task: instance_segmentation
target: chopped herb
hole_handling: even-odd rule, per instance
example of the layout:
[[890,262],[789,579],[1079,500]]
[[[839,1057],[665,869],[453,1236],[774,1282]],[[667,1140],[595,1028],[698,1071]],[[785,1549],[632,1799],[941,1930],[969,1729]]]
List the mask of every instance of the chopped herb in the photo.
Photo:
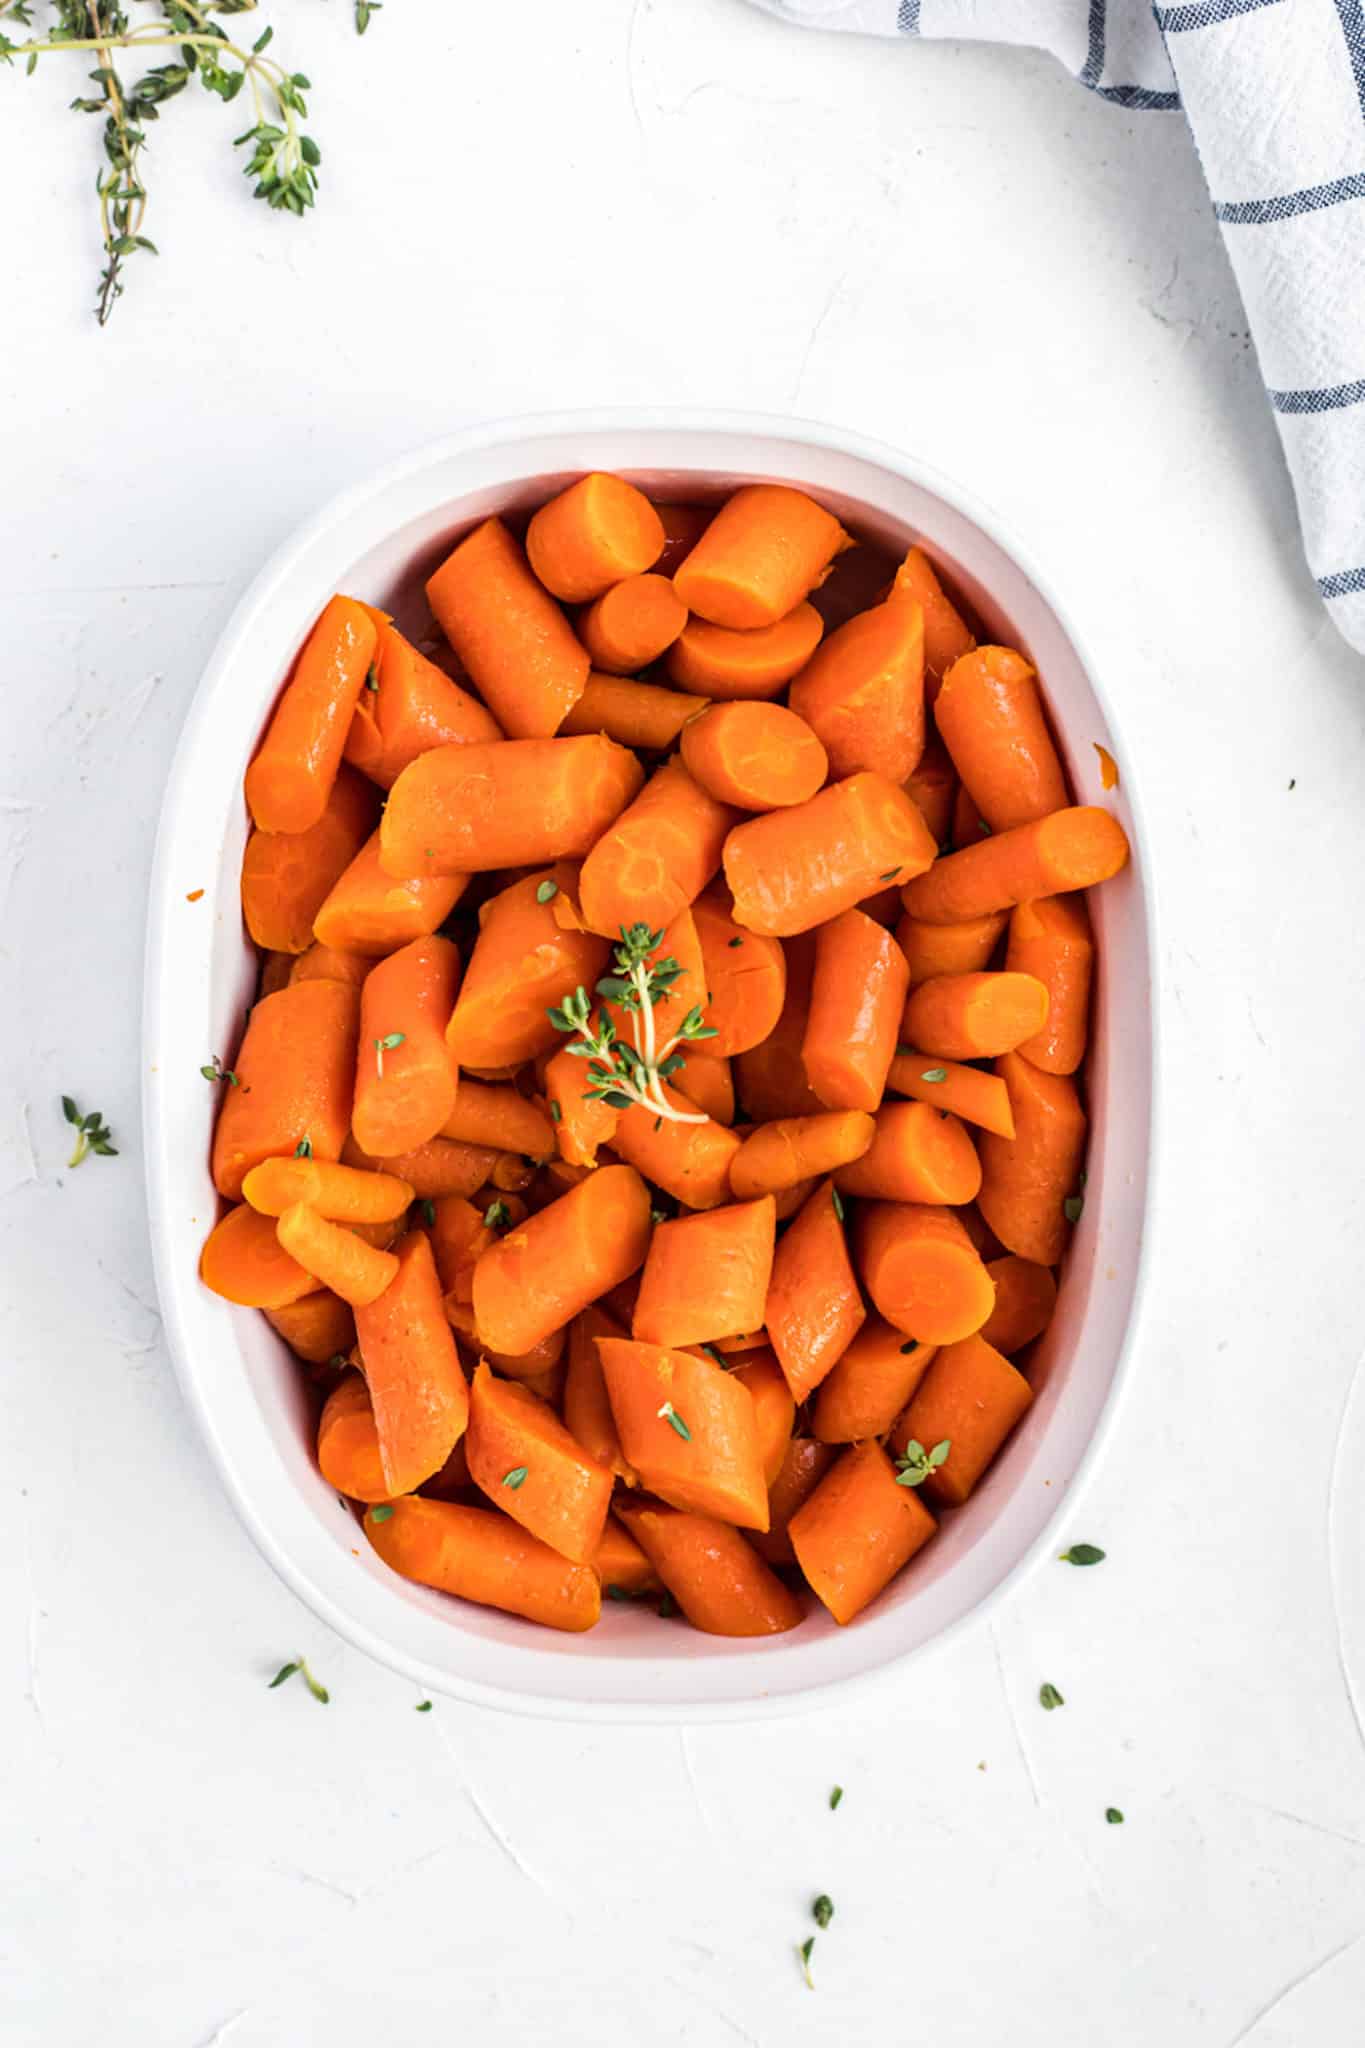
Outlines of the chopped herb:
[[562,1121],[562,1110],[559,1101],[552,1098],[549,1103],[549,1112],[552,1122],[557,1125]]
[[495,1199],[484,1212],[483,1223],[488,1229],[498,1229],[504,1227],[510,1220],[511,1212],[506,1203],[500,1199]]
[[75,1128],[77,1135],[74,1150],[68,1162],[68,1167],[75,1168],[92,1152],[101,1156],[119,1156],[109,1141],[111,1133],[98,1111],[83,1115],[70,1095],[62,1095],[61,1100],[65,1120]]
[[1111,1806],[1106,1808],[1105,1813],[1106,1822],[1111,1825],[1124,1824],[1124,1813],[1116,1807]]
[[513,1490],[519,1490],[528,1474],[529,1468],[524,1465],[510,1469],[504,1476],[501,1482],[503,1486]]
[[430,1198],[423,1198],[418,1205],[424,1225],[429,1229],[435,1227],[436,1215],[434,1201]]
[[827,1895],[821,1894],[813,1901],[812,1914],[818,1926],[825,1930],[829,1925],[834,1913],[833,1901]]
[[269,1682],[268,1689],[275,1689],[295,1674],[300,1668],[300,1664],[296,1662],[288,1662],[282,1666],[273,1679]]
[[651,1207],[651,1220],[656,1224],[660,1224],[669,1220],[667,1214],[663,1209],[656,1207]]
[[367,672],[365,683],[365,688],[372,693],[377,693],[380,687],[378,673],[377,664],[372,662]]
[[[239,1086],[239,1079],[235,1072],[223,1068],[219,1057],[215,1055],[210,1063],[200,1067],[201,1075],[210,1082],[224,1082],[233,1087]],[[64,1108],[68,1098],[63,1097]]]
[[831,1811],[836,1810],[841,1802],[844,1795],[844,1790],[842,1786],[836,1784],[830,1791],[828,1804]]
[[1044,1682],[1041,1686],[1039,1692],[1039,1701],[1044,1710],[1051,1711],[1065,1704],[1064,1698],[1055,1686],[1049,1682]]
[[374,13],[383,10],[384,0],[355,0],[354,11],[354,22],[356,35],[364,35]]
[[724,1367],[725,1360],[716,1347],[709,1343],[703,1343],[698,1347],[717,1364]]
[[884,883],[888,883],[894,880],[898,874],[899,869],[894,867],[892,869],[885,872],[879,877],[880,881]]
[[383,1056],[386,1051],[391,1051],[404,1043],[406,1034],[399,1032],[394,1032],[374,1039],[373,1043],[376,1053],[376,1065],[378,1077],[383,1078]]
[[347,1369],[351,1361],[345,1354],[339,1352],[331,1355],[327,1362],[328,1366],[334,1369],[341,1370]]
[[815,1937],[811,1936],[796,1948],[804,1980],[808,1989],[814,1989],[813,1980],[810,1969],[810,1961],[814,1945]]
[[328,1704],[331,1696],[310,1671],[306,1659],[301,1657],[282,1666],[273,1679],[269,1681],[267,1689],[275,1689],[296,1674],[301,1674],[312,1697],[321,1704]]
[[378,1505],[372,1508],[370,1517],[373,1523],[382,1524],[392,1517],[394,1513],[394,1506],[390,1503]]
[[1106,1554],[1103,1549],[1088,1543],[1076,1543],[1059,1555],[1059,1561],[1064,1561],[1076,1566],[1092,1566],[1104,1561]]
[[730,949],[739,948],[743,943],[743,938],[739,936],[735,936],[727,943]]
[[1296,786],[1296,778],[1291,778],[1288,784],[1288,790],[1293,791]]
[[667,1420],[671,1428],[686,1441],[691,1441],[691,1431],[683,1418],[676,1410],[671,1401],[665,1401],[657,1411],[658,1418]]
[[294,1158],[311,1159],[313,1154],[311,1139],[305,1135],[297,1144],[294,1153]]
[[416,1704],[414,1711],[421,1713],[428,1713],[432,1711],[433,1702],[429,1699],[426,1699]]
[[842,1223],[844,1219],[844,1206],[838,1188],[832,1187],[831,1192],[832,1205],[836,1219]]
[[901,1355],[911,1355],[919,1346],[919,1340],[910,1339],[900,1347]]
[[992,829],[984,819],[978,816],[977,823],[982,836],[991,836]]
[[946,1082],[948,1077],[946,1068],[939,1066],[923,1070],[919,1078],[923,1082],[931,1084],[938,1084]]
[[542,905],[550,902],[558,893],[558,884],[552,879],[546,879],[539,884],[535,893],[537,903]]
[[916,1488],[926,1481],[934,1471],[944,1464],[950,1452],[951,1439],[942,1440],[927,1451],[917,1439],[910,1439],[905,1450],[897,1460],[896,1483]]
[[1066,1198],[1063,1204],[1064,1215],[1067,1221],[1073,1224],[1079,1221],[1084,1207],[1084,1198],[1080,1194]]
[[663,1118],[662,1114],[656,1115],[653,1127],[654,1134],[661,1129]]

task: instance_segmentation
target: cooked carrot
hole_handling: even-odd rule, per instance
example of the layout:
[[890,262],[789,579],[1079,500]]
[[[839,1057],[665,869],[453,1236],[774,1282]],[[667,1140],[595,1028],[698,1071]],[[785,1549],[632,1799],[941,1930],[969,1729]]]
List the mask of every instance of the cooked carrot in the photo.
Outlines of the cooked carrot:
[[667,575],[641,574],[622,579],[595,599],[575,620],[576,632],[596,669],[623,676],[633,675],[660,657],[675,641],[687,622],[688,612]]
[[277,1238],[274,1222],[244,1203],[228,1210],[210,1233],[202,1249],[199,1270],[204,1284],[223,1298],[241,1305],[274,1310],[285,1308],[318,1289],[319,1282],[311,1272],[293,1258]]
[[850,909],[821,927],[817,935],[810,1005],[802,1047],[806,1075],[815,1093],[829,1109],[872,1111],[880,1104],[896,1047],[909,981],[904,955],[894,939],[860,910]]
[[646,1553],[620,1521],[609,1513],[600,1541],[591,1561],[607,1596],[617,1598],[661,1591],[662,1586]]
[[824,628],[819,612],[804,600],[775,622],[754,629],[738,631],[692,616],[669,651],[666,666],[671,681],[696,696],[720,700],[746,699],[761,700],[774,698],[817,650]]
[[315,941],[294,959],[288,977],[289,983],[319,979],[340,981],[359,988],[373,965],[373,957],[324,945]]
[[946,1441],[950,1447],[945,1458],[929,1475],[922,1490],[939,1505],[961,1505],[969,1496],[1006,1439],[1033,1401],[1032,1388],[1004,1356],[978,1333],[938,1351],[929,1370],[894,1431],[891,1444],[900,1456],[908,1442],[917,1442],[927,1451]]
[[348,1221],[343,1226],[368,1245],[380,1250],[390,1250],[401,1233],[400,1221],[396,1219],[376,1221]]
[[681,758],[695,780],[719,801],[746,811],[761,813],[808,801],[823,786],[829,766],[824,747],[804,719],[781,706],[759,701],[714,704],[683,728],[680,739]]
[[377,627],[363,604],[338,595],[329,600],[304,645],[245,778],[246,799],[255,825],[265,832],[305,833],[322,818],[339,769],[354,707],[377,647]]
[[312,1364],[321,1365],[345,1355],[355,1341],[354,1316],[350,1306],[325,1289],[317,1289],[296,1301],[265,1310],[267,1320],[296,1356]]
[[479,1333],[487,1345],[510,1354],[525,1353],[643,1264],[651,1228],[649,1192],[638,1174],[628,1165],[603,1168],[507,1234],[482,1254],[474,1272],[473,1305]]
[[233,1201],[240,1197],[245,1173],[268,1157],[293,1155],[305,1139],[319,1160],[337,1160],[349,1127],[359,1003],[357,991],[340,983],[317,981],[288,986],[260,1000],[250,1012],[245,1033],[232,1065],[238,1084],[222,1091],[212,1150],[212,1176],[218,1192]]
[[1057,1298],[1056,1279],[1047,1267],[1009,1253],[986,1266],[996,1288],[995,1305],[980,1334],[986,1342],[1007,1356],[1018,1351],[1048,1328]]
[[1006,968],[1033,975],[1048,989],[1049,1005],[1045,1027],[1034,1037],[1022,1042],[1017,1048],[1030,1063],[1052,1073],[1071,1074],[1079,1067],[1086,1049],[1094,948],[1083,898],[1073,895],[1043,898],[1017,906],[1011,917]]
[[735,1382],[746,1389],[753,1404],[758,1444],[765,1485],[771,1488],[782,1465],[795,1420],[796,1403],[774,1352],[766,1345],[745,1352],[728,1368]]
[[455,1293],[466,1302],[472,1301],[472,1271],[478,1257],[494,1239],[494,1231],[484,1220],[485,1214],[466,1197],[452,1195],[433,1200],[428,1231],[443,1295]]
[[675,757],[658,770],[620,816],[601,833],[583,863],[579,883],[581,911],[589,929],[615,938],[621,929],[642,921],[652,929],[664,928],[697,897],[719,868],[724,840],[737,814],[715,800],[695,782],[681,761]]
[[944,925],[924,922],[903,914],[896,925],[896,940],[906,960],[912,987],[939,976],[975,973],[987,969],[1010,917],[1006,911],[994,911],[960,924]]
[[714,507],[692,503],[656,502],[655,506],[664,530],[664,547],[655,565],[659,572],[671,576],[701,536],[714,515]]
[[882,1437],[891,1427],[921,1381],[936,1349],[911,1338],[878,1316],[865,1323],[816,1391],[811,1427],[816,1438],[829,1443],[847,1443]]
[[825,745],[831,776],[837,779],[870,769],[903,784],[916,767],[924,747],[924,617],[918,605],[898,600],[869,607],[830,634],[792,684],[788,702]]
[[795,1400],[800,1403],[819,1385],[846,1349],[867,1317],[849,1257],[833,1183],[825,1181],[814,1191],[778,1243],[765,1318],[770,1339]]
[[394,1502],[390,1516],[378,1521],[373,1510],[365,1517],[365,1534],[384,1563],[409,1580],[561,1630],[580,1632],[593,1627],[600,1617],[601,1589],[592,1567],[573,1563],[529,1534],[503,1513],[439,1500],[409,1498]]
[[625,1501],[618,1505],[629,1532],[636,1537],[656,1572],[691,1625],[705,1633],[722,1637],[749,1638],[779,1634],[799,1625],[805,1615],[799,1599],[777,1577],[738,1530],[711,1516]]
[[975,1332],[985,1323],[994,1303],[994,1286],[960,1219],[947,1208],[899,1202],[868,1202],[859,1206],[856,1233],[859,1266],[865,1285],[881,1315],[906,1334],[932,1346],[952,1343]]
[[1044,1072],[1013,1052],[996,1061],[996,1071],[1008,1090],[1016,1127],[1013,1141],[987,1134],[981,1141],[983,1183],[978,1200],[983,1217],[1008,1251],[1048,1267],[1059,1263],[1070,1233],[1064,1205],[1076,1194],[1085,1145],[1086,1117],[1074,1082],[1069,1077]]
[[444,745],[494,741],[504,736],[492,714],[390,625],[381,630],[376,660],[367,688],[360,692],[346,744],[345,757],[382,788],[390,788],[403,768],[423,752]]
[[919,1050],[900,1045],[888,1073],[888,1089],[1007,1138],[1014,1137],[1014,1121],[1008,1091],[999,1077],[969,1065],[938,1059]]
[[347,1371],[325,1402],[319,1420],[316,1446],[318,1466],[324,1478],[339,1494],[371,1505],[391,1499],[393,1493],[386,1479],[369,1390],[360,1371]]
[[930,731],[918,763],[904,783],[905,791],[917,805],[933,838],[940,847],[949,836],[957,787],[957,777],[948,753],[936,731]]
[[500,519],[490,518],[468,533],[425,586],[431,609],[472,681],[503,731],[516,739],[554,734],[586,683],[590,662],[563,614],[532,573],[520,546]]
[[873,1117],[862,1111],[827,1111],[807,1117],[781,1120],[762,1125],[744,1140],[729,1169],[731,1188],[737,1199],[744,1200],[791,1186],[800,1180],[829,1173],[866,1153],[876,1132]]
[[242,1194],[251,1205],[265,1215],[277,1218],[289,1207],[303,1201],[327,1219],[351,1224],[395,1221],[405,1213],[415,1196],[410,1185],[398,1178],[309,1157],[274,1157],[254,1167],[244,1176]]
[[240,882],[243,917],[252,940],[263,949],[302,955],[313,941],[313,920],[333,887],[364,844],[377,822],[379,799],[361,775],[343,766],[333,783],[322,816],[308,829],[299,833],[251,830],[243,856]]
[[585,1091],[591,1080],[584,1061],[576,1056],[564,1045],[550,1060],[546,1069],[546,1089],[558,1149],[563,1160],[575,1166],[596,1167],[598,1148],[613,1143],[620,1112],[598,1097],[589,1097]]
[[704,1056],[701,1045],[691,1048],[685,1057],[684,1064],[672,1077],[674,1089],[695,1107],[702,1109],[716,1122],[729,1127],[735,1120],[735,1093],[730,1059],[725,1056]]
[[775,624],[805,598],[849,539],[836,518],[804,493],[786,486],[761,484],[742,487],[721,507],[674,576],[676,588],[689,610],[714,624],[742,631]]
[[942,851],[961,850],[989,837],[992,829],[965,784],[959,783],[955,794],[950,829],[950,845]]
[[839,1169],[834,1177],[841,1193],[861,1198],[938,1205],[957,1206],[975,1199],[981,1183],[981,1168],[973,1141],[958,1117],[919,1101],[887,1102],[876,1112],[873,1142],[858,1160]]
[[[662,1119],[638,1104],[621,1112],[612,1142],[615,1150],[649,1179],[692,1210],[711,1209],[731,1198],[730,1168],[742,1142],[738,1135],[710,1118],[701,1123]],[[664,1100],[684,1112],[695,1114],[688,1101],[666,1082],[663,1086]]]
[[[478,1327],[471,1300],[462,1300],[457,1293],[444,1296],[444,1314],[459,1343],[476,1360],[482,1358],[502,1376],[537,1389],[559,1368],[567,1346],[567,1333],[563,1328],[553,1331],[520,1353],[503,1352],[485,1342]],[[498,1233],[492,1233],[494,1242]]]
[[1045,985],[1029,974],[999,971],[937,976],[918,985],[906,1003],[902,1026],[903,1039],[937,1057],[963,1061],[993,1057],[1011,1051],[1043,1029],[1048,1016],[1048,994]]
[[555,1151],[554,1126],[545,1111],[510,1085],[483,1083],[461,1075],[454,1106],[442,1129],[442,1136],[474,1144],[491,1146],[535,1160],[547,1158]]
[[356,1309],[375,1300],[392,1281],[398,1271],[398,1259],[390,1252],[370,1246],[357,1231],[326,1220],[305,1204],[294,1204],[274,1224],[281,1247],[317,1280]]
[[782,944],[787,966],[787,990],[782,1012],[767,1039],[735,1060],[736,1090],[745,1113],[754,1123],[818,1113],[824,1106],[809,1085],[802,1056],[808,1013],[816,940],[807,936]]
[[878,1443],[867,1442],[848,1449],[789,1522],[789,1539],[806,1580],[836,1621],[844,1626],[865,1609],[936,1532],[936,1520],[912,1488],[900,1485],[890,1459]]
[[625,578],[638,576],[651,569],[664,548],[663,522],[647,498],[625,479],[606,473],[591,473],[548,501],[533,515],[527,533],[527,555],[538,579],[554,596],[568,603],[588,603]]
[[438,875],[398,880],[385,871],[381,861],[381,832],[376,830],[330,892],[316,916],[313,928],[316,940],[330,948],[375,957],[386,955],[411,941],[435,931],[448,916],[469,881],[466,875]]
[[489,1178],[491,1186],[500,1191],[521,1193],[528,1189],[535,1178],[536,1166],[519,1154],[508,1152],[499,1152]]
[[762,1325],[775,1247],[775,1210],[771,1196],[750,1202],[733,1204],[657,1225],[650,1240],[632,1324],[632,1335],[639,1340],[668,1347],[703,1344]]
[[1041,820],[993,835],[976,845],[935,862],[930,871],[910,880],[903,891],[903,903],[911,916],[933,923],[959,923],[1030,900],[1093,886],[1117,873],[1128,859],[1128,843],[1122,827],[1107,811],[1080,805],[1061,810]]
[[713,1348],[728,1357],[737,1357],[744,1353],[766,1348],[768,1344],[766,1329],[761,1326],[756,1330],[740,1333],[732,1337],[717,1339]]
[[896,575],[891,595],[893,599],[908,599],[919,604],[923,612],[926,697],[930,705],[935,702],[943,676],[956,660],[975,645],[975,638],[944,591],[935,571],[921,548],[911,547]]
[[985,645],[959,657],[945,675],[935,709],[935,721],[961,779],[982,819],[995,832],[1032,822],[1066,806],[1068,797],[1065,775],[1049,731],[1036,684],[1036,672],[1023,656],[1009,648]]
[[761,1556],[771,1565],[793,1564],[796,1558],[788,1535],[791,1518],[814,1491],[840,1454],[835,1445],[818,1442],[809,1436],[792,1436],[786,1446],[781,1467],[769,1488],[769,1529],[765,1532],[755,1532],[750,1539]]
[[588,1456],[551,1408],[523,1385],[496,1379],[483,1363],[475,1371],[470,1403],[467,1455],[471,1478],[495,1505],[560,1554],[578,1563],[590,1563],[602,1536],[613,1485],[611,1472]]
[[704,969],[704,1006],[706,1023],[718,1033],[714,1039],[699,1041],[696,1050],[704,1057],[725,1057],[743,1053],[767,1039],[781,1015],[786,995],[786,957],[780,941],[741,929],[720,897],[709,893],[698,898],[691,909]]
[[375,1416],[385,1478],[391,1495],[409,1493],[440,1469],[465,1430],[469,1415],[469,1391],[442,1303],[441,1286],[428,1236],[416,1230],[401,1239],[393,1259],[396,1270],[388,1286],[374,1299],[356,1302],[357,1339]]
[[352,1137],[342,1151],[346,1164],[392,1175],[409,1183],[416,1200],[435,1200],[452,1196],[469,1197],[485,1185],[498,1156],[492,1148],[474,1146],[438,1137],[410,1150],[384,1159],[365,1154]]
[[599,734],[575,737],[514,740],[435,749],[420,756],[400,774],[389,796],[381,828],[381,860],[387,872],[394,876],[456,874],[533,865],[584,854],[633,800],[644,779],[633,753]]
[[441,1132],[455,1104],[458,1078],[444,1039],[459,980],[461,954],[453,941],[435,934],[414,941],[375,965],[362,988],[352,1129],[357,1143],[371,1156],[394,1156],[419,1148]]
[[934,859],[936,847],[916,807],[900,788],[876,773],[861,773],[829,786],[804,804],[749,819],[731,831],[723,846],[725,875],[734,900],[736,921],[748,929],[778,937],[804,932],[840,914],[883,885],[921,875]]
[[257,1002],[288,985],[291,979],[295,956],[280,952],[271,951],[262,955],[256,998]]
[[564,1423],[588,1456],[631,1487],[638,1485],[638,1476],[623,1453],[597,1348],[598,1337],[623,1338],[623,1328],[598,1304],[582,1311],[571,1324],[568,1337],[568,1361],[563,1400]]
[[591,990],[607,963],[608,949],[601,939],[586,933],[563,929],[553,914],[553,899],[541,900],[561,869],[527,876],[490,899],[446,1033],[450,1053],[461,1068],[485,1069],[518,1063],[560,1044],[561,1039],[546,1012],[581,984]]
[[602,733],[625,746],[663,753],[673,746],[687,720],[697,716],[700,708],[694,697],[629,678],[592,672],[582,694],[558,728],[560,736]]
[[684,1511],[712,1515],[743,1527],[766,1528],[767,1502],[753,1401],[732,1376],[705,1356],[607,1336],[598,1340],[598,1351],[623,1452],[645,1489]]

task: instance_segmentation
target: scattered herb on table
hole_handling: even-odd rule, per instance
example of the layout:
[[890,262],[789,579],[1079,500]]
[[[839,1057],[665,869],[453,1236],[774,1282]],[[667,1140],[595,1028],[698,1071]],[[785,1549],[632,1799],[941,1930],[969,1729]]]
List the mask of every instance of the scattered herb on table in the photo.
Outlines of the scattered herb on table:
[[905,1450],[896,1460],[896,1484],[919,1487],[947,1460],[951,1447],[951,1440],[947,1439],[941,1441],[928,1450],[916,1439],[910,1439]]
[[1051,1711],[1065,1704],[1064,1698],[1053,1684],[1045,1681],[1040,1687],[1039,1694],[1039,1701],[1044,1710]]
[[630,1037],[623,1037],[605,1006],[598,1010],[594,1025],[591,1001],[582,985],[546,1012],[556,1029],[577,1039],[566,1050],[587,1060],[590,1080],[584,1099],[599,1099],[617,1110],[640,1106],[656,1113],[656,1129],[662,1120],[706,1123],[704,1111],[681,1111],[668,1102],[661,1084],[686,1063],[676,1046],[718,1036],[715,1029],[704,1024],[699,1004],[687,1011],[672,1036],[660,1036],[655,1017],[656,1007],[668,1001],[683,969],[674,957],[656,958],[664,935],[643,923],[621,928],[621,943],[614,951],[615,972],[598,979],[594,993],[615,1005],[629,1023]]
[[810,1962],[815,1942],[815,1937],[811,1936],[798,1946],[797,1952],[804,1980],[807,1988],[814,1989],[814,1985],[810,1967]]
[[821,1894],[813,1901],[812,1914],[817,1924],[822,1930],[828,1928],[834,1913],[833,1903],[828,1895]]
[[429,1699],[425,1699],[415,1705],[414,1711],[421,1713],[428,1713],[432,1711],[433,1702]]
[[831,1811],[836,1810],[841,1802],[844,1795],[844,1787],[836,1785],[830,1790],[828,1803]]
[[1105,1560],[1106,1552],[1094,1544],[1078,1543],[1072,1545],[1069,1549],[1059,1554],[1059,1560],[1081,1567],[1093,1566]]
[[284,1664],[269,1682],[267,1689],[275,1689],[297,1674],[301,1675],[312,1697],[323,1705],[330,1702],[330,1694],[311,1672],[306,1660],[302,1657]]
[[110,1142],[111,1132],[103,1120],[101,1111],[82,1114],[73,1098],[64,1094],[61,1099],[64,1118],[77,1132],[75,1145],[67,1166],[75,1168],[92,1152],[101,1156],[119,1156]]
[[1105,1814],[1106,1822],[1111,1825],[1124,1824],[1124,1813],[1115,1806],[1106,1807]]

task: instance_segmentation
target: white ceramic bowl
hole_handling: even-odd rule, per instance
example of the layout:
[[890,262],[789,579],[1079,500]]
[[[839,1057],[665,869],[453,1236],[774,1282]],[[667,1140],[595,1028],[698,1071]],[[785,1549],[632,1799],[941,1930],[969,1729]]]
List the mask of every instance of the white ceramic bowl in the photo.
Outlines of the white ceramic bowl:
[[[602,413],[499,424],[428,448],[335,501],[276,554],[236,609],[205,672],[174,762],[162,813],[152,888],[145,998],[145,1133],[153,1246],[165,1324],[180,1381],[239,1513],[267,1559],[316,1612],[355,1644],[430,1688],[483,1704],[583,1719],[693,1721],[769,1713],[811,1703],[894,1666],[983,1612],[1050,1543],[1112,1415],[1139,1292],[1154,1090],[1151,958],[1142,834],[1129,787],[1102,794],[1095,741],[1123,754],[1102,696],[1055,601],[993,519],[958,488],[896,452],[830,428],[741,415]],[[1089,1088],[1092,1124],[1086,1200],[1055,1317],[1034,1370],[1035,1405],[971,1501],[867,1613],[841,1630],[817,1606],[797,1632],[763,1641],[724,1641],[610,1602],[598,1628],[584,1636],[559,1634],[404,1583],[379,1562],[314,1464],[307,1402],[291,1357],[258,1312],[230,1306],[199,1284],[196,1260],[217,1206],[207,1163],[216,1093],[199,1075],[204,1062],[233,1052],[256,974],[239,916],[238,877],[247,824],[241,775],[298,646],[326,598],[340,588],[384,605],[413,628],[425,621],[420,582],[463,528],[493,511],[540,501],[588,468],[620,471],[664,499],[770,479],[806,486],[852,525],[900,550],[922,537],[996,637],[1027,649],[1040,672],[1078,799],[1116,808],[1133,840],[1134,862],[1093,900],[1100,966]]]

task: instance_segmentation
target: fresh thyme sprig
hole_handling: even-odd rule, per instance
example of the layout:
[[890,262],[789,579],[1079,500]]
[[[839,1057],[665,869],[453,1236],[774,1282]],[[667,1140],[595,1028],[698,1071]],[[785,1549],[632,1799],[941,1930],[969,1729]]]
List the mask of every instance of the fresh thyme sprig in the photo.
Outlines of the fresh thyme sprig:
[[947,1460],[951,1446],[951,1440],[942,1440],[927,1451],[918,1440],[912,1439],[907,1443],[906,1449],[896,1461],[896,1483],[911,1487],[919,1487]]
[[76,1167],[92,1152],[101,1156],[119,1156],[110,1142],[111,1132],[99,1111],[82,1114],[74,1100],[68,1094],[61,1097],[64,1118],[77,1132],[74,1150],[68,1162],[70,1168]]
[[700,1005],[690,1008],[671,1037],[661,1038],[654,1015],[656,1006],[668,1001],[684,970],[673,956],[656,958],[664,936],[643,923],[621,928],[621,943],[614,951],[615,972],[597,981],[595,993],[613,1004],[629,1020],[630,1039],[623,1038],[605,1005],[598,1010],[594,1025],[590,999],[581,985],[547,1014],[557,1030],[580,1039],[566,1050],[587,1060],[591,1082],[584,1095],[619,1109],[641,1106],[660,1118],[683,1123],[706,1122],[705,1113],[678,1110],[668,1101],[661,1084],[686,1063],[677,1046],[717,1036],[715,1029],[704,1024]]

